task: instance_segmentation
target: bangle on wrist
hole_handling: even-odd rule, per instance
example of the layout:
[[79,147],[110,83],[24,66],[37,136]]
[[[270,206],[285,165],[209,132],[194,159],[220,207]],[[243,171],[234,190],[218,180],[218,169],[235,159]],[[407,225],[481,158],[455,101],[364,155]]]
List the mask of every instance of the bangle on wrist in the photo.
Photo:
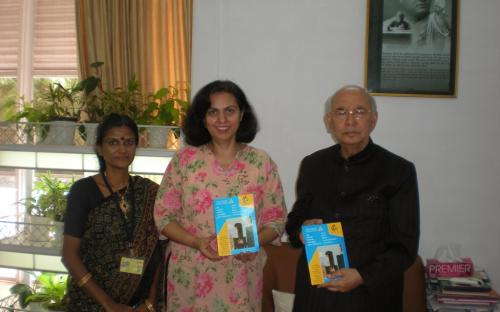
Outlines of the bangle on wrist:
[[150,312],[155,312],[155,309],[151,302],[147,299],[145,299],[144,302],[145,305],[147,310]]
[[89,272],[83,276],[77,283],[77,286],[81,288],[92,278],[92,274]]

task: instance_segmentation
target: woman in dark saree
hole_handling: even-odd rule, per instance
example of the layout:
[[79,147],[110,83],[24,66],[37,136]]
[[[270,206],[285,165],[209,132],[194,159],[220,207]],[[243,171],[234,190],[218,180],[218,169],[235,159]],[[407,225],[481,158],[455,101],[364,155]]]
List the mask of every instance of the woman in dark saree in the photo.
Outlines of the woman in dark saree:
[[164,250],[158,241],[158,233],[153,220],[153,207],[158,185],[150,180],[139,176],[129,176],[128,168],[134,159],[138,140],[138,127],[130,118],[116,114],[111,114],[98,126],[95,148],[99,160],[100,172],[96,175],[82,179],[74,183],[69,194],[64,233],[63,261],[71,276],[67,297],[67,311],[153,311],[161,309],[163,302]]

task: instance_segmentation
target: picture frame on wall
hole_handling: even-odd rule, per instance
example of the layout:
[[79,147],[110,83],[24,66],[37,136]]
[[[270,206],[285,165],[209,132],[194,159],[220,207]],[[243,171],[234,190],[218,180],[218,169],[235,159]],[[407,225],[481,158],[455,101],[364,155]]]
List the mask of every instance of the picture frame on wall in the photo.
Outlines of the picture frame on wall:
[[459,0],[367,0],[367,23],[365,65],[365,88],[373,95],[438,97],[456,97],[457,71],[457,51],[459,32]]

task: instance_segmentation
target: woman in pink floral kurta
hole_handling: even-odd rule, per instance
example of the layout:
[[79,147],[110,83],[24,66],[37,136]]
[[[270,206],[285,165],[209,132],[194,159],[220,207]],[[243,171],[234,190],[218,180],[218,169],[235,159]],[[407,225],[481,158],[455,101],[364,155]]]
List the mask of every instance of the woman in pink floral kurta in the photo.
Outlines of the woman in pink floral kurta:
[[[216,81],[204,87],[195,97],[183,127],[187,143],[195,146],[186,146],[175,155],[168,166],[159,190],[155,207],[155,219],[160,232],[169,238],[171,255],[168,268],[167,289],[167,310],[174,311],[261,311],[263,252],[223,257],[217,256],[212,199],[250,193],[254,195],[254,200],[260,245],[278,240],[283,230],[286,213],[282,188],[276,165],[265,152],[247,145],[256,136],[257,122],[243,92],[234,83],[227,81]],[[200,127],[209,134],[200,139]]]

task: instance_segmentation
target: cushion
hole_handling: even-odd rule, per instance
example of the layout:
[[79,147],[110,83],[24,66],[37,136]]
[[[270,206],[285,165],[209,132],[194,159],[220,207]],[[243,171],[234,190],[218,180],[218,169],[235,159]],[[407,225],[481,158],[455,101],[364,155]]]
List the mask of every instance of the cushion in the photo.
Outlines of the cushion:
[[291,293],[283,292],[273,289],[272,291],[274,306],[274,311],[277,312],[291,312],[293,308],[294,297],[295,295]]

